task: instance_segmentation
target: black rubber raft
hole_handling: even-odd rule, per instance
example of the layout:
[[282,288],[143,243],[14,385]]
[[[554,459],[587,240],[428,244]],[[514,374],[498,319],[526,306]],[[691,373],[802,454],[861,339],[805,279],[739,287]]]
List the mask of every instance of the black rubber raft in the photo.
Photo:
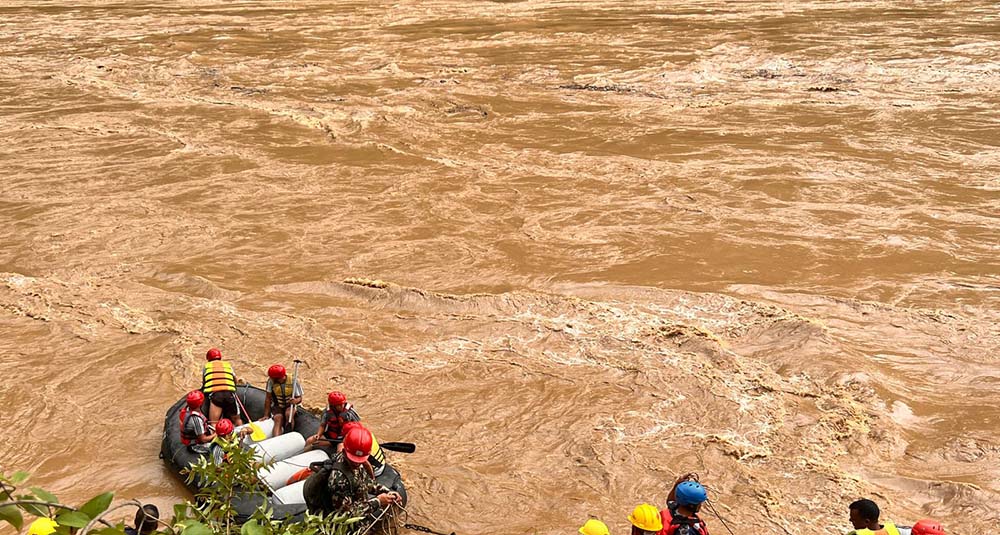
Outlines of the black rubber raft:
[[[160,456],[181,481],[195,494],[199,490],[198,483],[188,483],[182,471],[197,462],[201,456],[189,450],[180,440],[180,426],[179,413],[186,405],[186,399],[182,398],[167,410],[164,421],[164,428]],[[285,504],[274,499],[270,494],[264,495],[258,492],[242,495],[231,502],[237,512],[237,521],[242,522],[247,520],[264,501],[269,501],[275,519],[295,518],[300,519],[306,511],[306,504]],[[242,386],[238,388],[237,394],[253,420],[263,417],[264,411],[265,391],[259,388],[250,386]],[[319,417],[300,408],[296,412],[294,428],[285,432],[298,432],[304,437],[309,437],[317,432],[321,423]],[[383,471],[377,478],[378,482],[401,495],[405,504],[407,497],[405,489],[399,473],[387,462]],[[207,401],[203,412],[207,414]]]

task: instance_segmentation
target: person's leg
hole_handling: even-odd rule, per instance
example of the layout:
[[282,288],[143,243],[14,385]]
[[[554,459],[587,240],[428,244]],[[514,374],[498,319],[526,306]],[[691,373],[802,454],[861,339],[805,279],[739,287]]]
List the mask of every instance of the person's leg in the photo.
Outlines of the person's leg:
[[284,430],[284,415],[282,411],[277,410],[271,414],[274,422],[273,436],[277,437],[283,434]]
[[212,425],[216,424],[222,415],[223,408],[213,401],[210,403],[209,414],[209,421]]

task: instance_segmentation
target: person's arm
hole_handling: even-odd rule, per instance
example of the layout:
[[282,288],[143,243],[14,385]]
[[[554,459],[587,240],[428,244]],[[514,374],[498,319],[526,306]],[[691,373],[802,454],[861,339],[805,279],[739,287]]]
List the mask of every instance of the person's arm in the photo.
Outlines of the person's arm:
[[215,439],[216,435],[212,429],[207,426],[205,421],[201,418],[196,418],[195,424],[195,432],[197,436],[197,442],[200,444],[208,443]]
[[264,408],[263,417],[258,420],[259,421],[265,420],[273,416],[272,411],[272,383],[269,379],[265,387],[266,395],[265,393]]
[[303,395],[303,391],[301,385],[296,379],[293,384],[293,390],[292,394],[293,396],[290,401],[290,405],[296,405],[301,404]]
[[314,437],[317,441],[325,436],[327,422],[325,410],[321,416],[322,420],[317,432]]

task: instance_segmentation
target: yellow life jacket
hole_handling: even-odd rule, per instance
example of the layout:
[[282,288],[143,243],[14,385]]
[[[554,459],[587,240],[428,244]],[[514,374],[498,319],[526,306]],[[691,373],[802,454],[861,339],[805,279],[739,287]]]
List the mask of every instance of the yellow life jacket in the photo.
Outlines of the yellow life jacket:
[[[370,455],[379,465],[383,465],[385,462],[385,455],[379,444],[377,440],[373,434],[372,439],[372,447]],[[377,463],[373,462],[372,464],[374,465]]]
[[280,408],[284,409],[288,406],[290,401],[294,396],[294,386],[293,381],[286,379],[284,384],[278,383],[272,380],[272,386],[271,391],[273,403]]
[[211,361],[204,364],[202,392],[209,393],[223,391],[236,391],[236,379],[232,368],[229,362],[221,361]]
[[858,529],[851,532],[847,535],[901,535],[897,527],[892,522],[887,522],[882,525],[882,529],[878,530],[862,529]]

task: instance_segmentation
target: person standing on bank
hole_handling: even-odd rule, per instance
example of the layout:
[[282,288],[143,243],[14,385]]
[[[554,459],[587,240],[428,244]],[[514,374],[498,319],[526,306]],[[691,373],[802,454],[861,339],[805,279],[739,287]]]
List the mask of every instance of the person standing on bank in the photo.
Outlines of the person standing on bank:
[[706,489],[697,481],[697,476],[691,472],[677,479],[667,498],[667,508],[659,512],[663,527],[659,535],[708,535],[708,530],[706,524],[698,515],[702,504],[708,500]]
[[210,404],[208,419],[213,426],[222,417],[228,418],[237,426],[243,425],[243,421],[239,413],[236,398],[236,391],[237,379],[230,363],[222,359],[221,350],[212,347],[206,354],[206,362],[203,368],[202,376],[203,380],[201,390],[209,398]]

